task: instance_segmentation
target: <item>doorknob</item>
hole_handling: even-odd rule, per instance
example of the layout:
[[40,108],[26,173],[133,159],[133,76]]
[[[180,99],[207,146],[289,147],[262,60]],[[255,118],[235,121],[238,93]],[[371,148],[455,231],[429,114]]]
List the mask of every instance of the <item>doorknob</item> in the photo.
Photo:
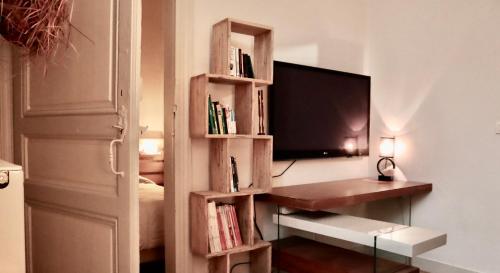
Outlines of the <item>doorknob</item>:
[[7,171],[1,171],[0,174],[0,189],[2,189],[6,188],[9,184],[9,172]]
[[122,171],[117,171],[115,168],[115,164],[114,149],[115,144],[123,144],[124,140],[125,137],[128,132],[127,110],[125,106],[122,105],[119,115],[118,124],[111,126],[114,128],[118,129],[120,132],[120,137],[116,139],[114,139],[110,142],[109,151],[109,162],[112,173],[119,176],[123,177],[125,173]]

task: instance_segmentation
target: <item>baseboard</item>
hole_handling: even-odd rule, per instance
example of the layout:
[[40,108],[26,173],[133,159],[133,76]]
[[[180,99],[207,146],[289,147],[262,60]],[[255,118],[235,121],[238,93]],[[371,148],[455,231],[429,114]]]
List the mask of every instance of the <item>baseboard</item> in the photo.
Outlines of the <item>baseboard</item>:
[[412,264],[417,267],[421,269],[423,271],[431,273],[479,273],[476,271],[474,271],[456,267],[451,265],[442,263],[435,261],[417,257],[412,259]]

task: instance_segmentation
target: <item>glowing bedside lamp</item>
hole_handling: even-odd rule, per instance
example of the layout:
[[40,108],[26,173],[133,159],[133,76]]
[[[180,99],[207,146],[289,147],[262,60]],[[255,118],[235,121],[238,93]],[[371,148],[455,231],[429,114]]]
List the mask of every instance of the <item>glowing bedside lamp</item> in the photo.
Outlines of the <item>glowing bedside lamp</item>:
[[377,169],[379,173],[378,180],[381,181],[393,181],[394,179],[393,173],[396,166],[394,161],[395,147],[395,137],[381,137],[380,142],[379,150],[379,154],[381,158],[377,164]]
[[143,133],[139,141],[139,152],[142,157],[153,157],[162,155],[163,145],[163,134],[162,132],[154,131],[148,131]]

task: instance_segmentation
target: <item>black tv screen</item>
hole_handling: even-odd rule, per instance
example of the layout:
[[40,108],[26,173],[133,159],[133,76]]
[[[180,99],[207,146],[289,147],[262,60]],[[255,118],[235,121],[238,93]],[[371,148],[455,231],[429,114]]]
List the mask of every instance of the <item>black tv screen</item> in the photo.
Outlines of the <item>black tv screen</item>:
[[274,136],[273,147],[273,160],[354,156],[365,156],[369,154],[370,97],[370,77],[362,75],[275,61],[273,85],[269,88],[269,119],[270,133]]

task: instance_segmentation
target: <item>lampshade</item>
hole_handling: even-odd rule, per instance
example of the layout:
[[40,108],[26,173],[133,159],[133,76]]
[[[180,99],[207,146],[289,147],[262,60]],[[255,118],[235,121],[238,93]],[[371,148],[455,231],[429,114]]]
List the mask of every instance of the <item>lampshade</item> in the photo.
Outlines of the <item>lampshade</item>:
[[395,153],[395,137],[381,137],[380,144],[380,157],[384,157],[393,158]]

